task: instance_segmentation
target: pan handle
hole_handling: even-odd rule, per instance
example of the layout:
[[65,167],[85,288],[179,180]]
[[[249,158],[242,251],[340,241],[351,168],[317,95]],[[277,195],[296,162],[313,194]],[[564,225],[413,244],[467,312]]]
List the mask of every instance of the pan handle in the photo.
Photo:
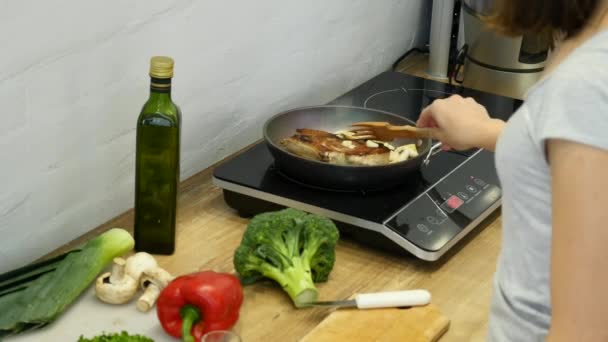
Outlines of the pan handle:
[[428,165],[430,157],[433,156],[442,151],[441,149],[442,143],[440,142],[433,144],[422,163],[426,166],[427,165]]

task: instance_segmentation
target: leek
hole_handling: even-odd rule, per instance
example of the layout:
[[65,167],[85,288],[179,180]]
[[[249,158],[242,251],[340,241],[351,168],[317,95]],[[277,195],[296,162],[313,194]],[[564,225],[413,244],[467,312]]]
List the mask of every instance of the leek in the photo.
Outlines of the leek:
[[[44,273],[30,282],[26,283],[24,289],[22,283],[14,292],[5,290],[5,295],[0,296],[0,338],[40,327],[50,323],[60,315],[94,281],[98,274],[106,268],[114,258],[129,252],[134,246],[134,240],[128,232],[119,228],[114,228],[90,240],[78,250],[73,251],[55,264],[55,268],[49,271],[45,268]],[[32,270],[34,274],[42,272]]]

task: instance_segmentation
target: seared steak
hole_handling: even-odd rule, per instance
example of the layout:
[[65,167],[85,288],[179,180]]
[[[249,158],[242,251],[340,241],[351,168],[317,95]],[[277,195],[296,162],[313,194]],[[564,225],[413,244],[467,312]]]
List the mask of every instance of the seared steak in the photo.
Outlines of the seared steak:
[[281,141],[281,143],[288,151],[302,157],[315,160],[341,165],[363,165],[372,166],[389,164],[392,150],[382,144],[360,140],[352,140],[344,139],[337,135],[323,131],[308,129],[298,129],[294,135]]

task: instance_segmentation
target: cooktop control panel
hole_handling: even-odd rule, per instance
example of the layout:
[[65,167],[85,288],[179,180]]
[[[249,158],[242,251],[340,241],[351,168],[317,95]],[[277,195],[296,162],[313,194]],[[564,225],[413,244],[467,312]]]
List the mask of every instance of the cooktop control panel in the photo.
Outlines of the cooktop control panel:
[[483,172],[489,168],[482,167],[492,163],[493,154],[482,150],[445,177],[418,197],[410,202],[384,224],[417,246],[428,251],[438,251],[469,226],[489,208],[498,204],[501,197],[501,189],[495,172]]

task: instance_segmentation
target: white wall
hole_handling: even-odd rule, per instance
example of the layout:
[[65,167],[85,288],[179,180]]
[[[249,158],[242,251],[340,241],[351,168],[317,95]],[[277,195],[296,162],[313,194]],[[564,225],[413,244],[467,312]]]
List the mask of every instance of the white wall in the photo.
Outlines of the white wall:
[[0,272],[29,262],[130,208],[133,194],[134,130],[137,115],[147,96],[149,56],[160,54],[170,55],[175,58],[174,98],[183,110],[182,179],[190,176],[225,156],[261,137],[261,126],[268,116],[291,107],[324,103],[384,70],[409,47],[427,42],[430,0],[320,0],[298,1],[264,0],[170,0],[94,1],[66,0],[1,0],[0,5],[0,223]]

